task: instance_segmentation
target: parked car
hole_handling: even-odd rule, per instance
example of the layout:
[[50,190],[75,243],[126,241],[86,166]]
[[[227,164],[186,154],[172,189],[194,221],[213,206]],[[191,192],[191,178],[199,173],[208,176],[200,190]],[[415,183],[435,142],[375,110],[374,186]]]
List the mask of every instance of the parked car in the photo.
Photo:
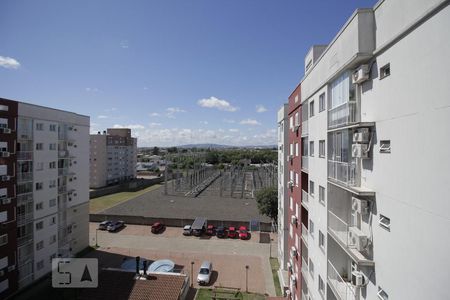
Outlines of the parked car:
[[193,235],[197,237],[199,237],[203,234],[204,230],[204,228],[200,229],[194,229],[193,231]]
[[164,224],[157,222],[158,223],[154,223],[151,227],[151,232],[155,234],[160,233],[164,228],[165,227]]
[[249,238],[249,234],[246,226],[240,226],[239,229],[239,238],[242,240],[247,240]]
[[228,238],[236,238],[238,234],[237,233],[236,228],[232,226],[231,225],[228,229]]
[[227,237],[227,233],[225,229],[225,227],[221,226],[219,226],[216,231],[216,236],[219,238],[223,238]]
[[112,222],[113,221],[106,220],[102,222],[99,225],[98,229],[101,230],[107,230],[108,224],[109,226]]
[[107,230],[110,232],[114,232],[121,228],[125,226],[124,222],[122,221],[113,221],[107,226]]
[[215,235],[215,227],[212,225],[208,225],[207,228],[207,232],[206,230],[207,235],[211,236]]
[[188,236],[192,235],[192,230],[191,225],[185,225],[183,228],[183,235]]
[[211,276],[212,270],[212,263],[207,261],[204,261],[201,266],[197,277],[197,281],[199,285],[206,285],[210,283]]

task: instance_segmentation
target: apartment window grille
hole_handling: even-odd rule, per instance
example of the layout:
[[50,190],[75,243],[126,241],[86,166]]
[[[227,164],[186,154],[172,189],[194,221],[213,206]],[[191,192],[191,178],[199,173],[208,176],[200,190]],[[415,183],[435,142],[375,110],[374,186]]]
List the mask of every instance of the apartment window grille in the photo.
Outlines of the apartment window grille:
[[311,158],[312,157],[314,157],[314,141],[310,141],[309,144],[309,148]]
[[319,274],[318,279],[318,286],[319,294],[320,292],[323,296],[325,292],[325,285],[323,280],[321,276]]
[[309,227],[308,229],[310,234],[313,239],[314,237],[314,223],[310,218],[309,223]]
[[321,112],[325,110],[326,108],[325,102],[326,104],[325,99],[325,93],[322,93],[319,97],[319,112]]
[[314,116],[314,101],[311,101],[309,104],[309,116],[312,117]]
[[319,143],[319,157],[324,158],[325,156],[325,140],[320,140]]
[[36,226],[36,230],[42,230],[44,226],[43,221],[39,221],[41,222],[36,223],[35,228]]
[[44,241],[39,241],[36,245],[36,250],[40,250],[44,248]]
[[0,246],[2,246],[8,244],[8,235],[6,234],[2,235],[0,237]]
[[36,205],[36,210],[39,211],[37,210],[42,210],[43,208],[43,202],[38,202],[40,203],[36,203],[35,207]]
[[319,230],[319,246],[323,251],[325,248],[325,236],[322,232],[322,231]]
[[325,189],[324,187],[319,185],[319,202],[323,204],[325,204]]
[[381,140],[380,143],[380,153],[391,153],[391,144],[390,140]]
[[384,79],[386,77],[390,76],[391,72],[390,74],[390,65],[389,63],[380,68],[380,79]]
[[40,270],[44,268],[44,260],[39,260],[41,261],[37,262],[36,266],[37,270]]
[[314,197],[314,182],[310,180],[309,183],[309,192],[312,197]]
[[389,231],[390,231],[390,222],[391,224],[390,218],[387,217],[381,214],[380,213],[379,224],[380,226],[385,229]]
[[36,150],[43,150],[43,143],[36,143]]
[[35,184],[36,190],[42,190],[43,188],[43,183],[42,182],[38,182]]
[[36,123],[36,130],[41,131],[45,130],[44,129],[44,127],[43,123]]

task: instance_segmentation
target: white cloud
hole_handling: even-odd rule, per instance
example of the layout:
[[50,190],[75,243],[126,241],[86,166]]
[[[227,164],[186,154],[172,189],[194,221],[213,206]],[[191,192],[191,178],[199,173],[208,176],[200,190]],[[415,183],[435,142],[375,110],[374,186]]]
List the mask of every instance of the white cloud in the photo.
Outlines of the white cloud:
[[267,111],[267,107],[266,109],[263,105],[257,105],[256,108],[256,112],[258,113],[262,113]]
[[152,128],[157,127],[158,127],[162,125],[161,123],[153,122],[148,125]]
[[144,126],[139,124],[135,124],[125,125],[116,124],[112,127],[115,128],[126,128],[134,130],[142,130],[146,128]]
[[230,119],[224,119],[223,122],[233,124],[237,121]]
[[253,126],[257,125],[261,125],[261,123],[256,120],[252,119],[246,119],[239,122],[241,123],[239,124],[244,125],[249,125]]
[[216,98],[217,97],[210,97],[210,98],[198,100],[197,104],[202,107],[209,108],[215,108],[219,110],[233,112],[237,110],[238,108],[231,105],[228,101]]
[[165,110],[167,111],[166,116],[169,118],[175,118],[175,114],[179,113],[183,113],[186,112],[186,111],[178,107],[170,107]]
[[2,67],[8,69],[18,69],[20,66],[20,64],[16,59],[9,57],[0,56],[0,67]]
[[239,129],[235,129],[233,128],[228,130],[231,132],[239,132]]
[[98,115],[97,118],[100,119],[106,119],[109,117],[105,115]]
[[208,121],[200,121],[200,124],[207,125],[208,125]]
[[129,44],[128,40],[122,40],[120,43],[120,47],[124,49],[128,49],[129,48]]
[[150,116],[153,117],[157,117],[162,116],[158,113],[154,112],[155,113],[151,113]]
[[95,88],[87,87],[85,89],[86,92],[91,92],[95,93],[102,92],[100,89],[93,87]]

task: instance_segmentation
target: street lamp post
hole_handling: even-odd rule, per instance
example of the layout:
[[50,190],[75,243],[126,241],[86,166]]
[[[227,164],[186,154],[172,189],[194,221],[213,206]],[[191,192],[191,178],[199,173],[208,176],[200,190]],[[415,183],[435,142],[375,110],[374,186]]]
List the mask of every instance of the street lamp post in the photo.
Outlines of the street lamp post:
[[269,246],[269,258],[272,258],[272,252],[271,247],[272,249],[272,243],[273,239],[271,238],[270,237]]
[[246,294],[248,291],[248,272],[249,266],[247,265],[245,266],[246,272]]
[[191,287],[193,287],[193,269],[194,261],[191,261]]

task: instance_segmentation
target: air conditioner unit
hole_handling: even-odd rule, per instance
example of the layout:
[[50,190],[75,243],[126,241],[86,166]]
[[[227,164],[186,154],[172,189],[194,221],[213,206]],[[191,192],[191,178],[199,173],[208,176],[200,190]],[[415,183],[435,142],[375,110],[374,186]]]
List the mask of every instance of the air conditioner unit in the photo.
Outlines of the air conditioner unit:
[[301,125],[295,125],[294,130],[297,131],[299,130],[300,126]]
[[296,257],[297,255],[297,249],[293,246],[291,249],[291,257]]
[[298,220],[297,216],[293,215],[291,217],[291,223],[295,225],[296,223],[297,225],[297,220]]
[[358,198],[352,197],[352,211],[358,212],[359,213],[363,215],[365,215],[369,213],[369,201],[360,199]]
[[365,285],[366,281],[366,279],[363,273],[359,271],[352,271],[352,279],[351,277],[352,285],[353,285],[357,287],[361,287],[361,286]]
[[360,230],[356,227],[350,227],[349,234],[349,244],[354,246],[359,252],[364,251],[368,244],[368,237]]
[[294,155],[289,155],[288,157],[291,162],[294,158]]
[[291,278],[292,285],[296,285],[297,281],[296,276],[295,274],[292,274],[290,280]]
[[294,185],[294,182],[293,181],[290,181],[289,180],[288,185],[291,189]]
[[3,151],[1,152],[0,153],[0,157],[10,157],[10,153],[9,152],[5,152]]
[[12,265],[8,267],[8,272],[14,271],[16,267],[15,265]]
[[292,271],[292,263],[291,262],[287,262],[287,267],[289,271]]
[[358,84],[363,82],[369,79],[369,66],[367,65],[362,65],[359,67],[353,72],[352,77],[352,83],[354,84]]
[[353,142],[356,143],[369,143],[370,137],[370,132],[368,128],[362,128],[353,133]]
[[10,204],[11,202],[11,198],[3,198],[1,201],[2,204],[7,205],[5,204]]
[[3,181],[9,181],[11,178],[11,176],[6,175],[2,175],[1,177],[0,175],[0,180]]
[[369,157],[368,145],[366,144],[352,144],[352,157],[357,158],[362,158],[364,159]]

